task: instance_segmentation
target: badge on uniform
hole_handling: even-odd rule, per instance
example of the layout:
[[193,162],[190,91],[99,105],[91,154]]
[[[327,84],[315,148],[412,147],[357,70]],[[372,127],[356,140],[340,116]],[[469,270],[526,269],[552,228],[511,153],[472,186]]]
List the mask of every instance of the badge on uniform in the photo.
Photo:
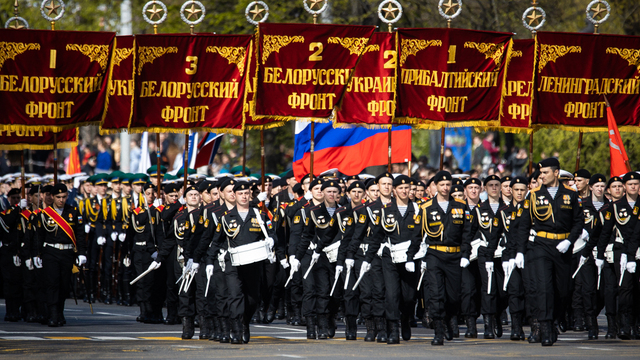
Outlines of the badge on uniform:
[[295,216],[294,219],[294,224],[296,224],[300,223],[301,217],[299,216]]
[[634,207],[633,209],[633,213],[634,215],[638,215],[639,208],[638,207]]
[[218,223],[217,228],[216,226],[216,230],[218,233],[221,229],[221,223]]
[[308,225],[309,221],[309,218],[305,218],[305,225]]
[[199,224],[203,224],[204,222],[203,218],[201,215],[199,219]]
[[524,203],[523,207],[526,209],[530,208],[529,207],[529,200],[525,200]]
[[414,223],[416,224],[420,224],[421,216],[419,215],[414,215]]
[[362,214],[360,215],[359,216],[359,223],[365,223],[366,221],[366,215]]
[[521,217],[522,214],[524,209],[523,208],[519,208],[521,209],[518,209],[517,217]]
[[570,195],[563,195],[563,198],[564,204],[570,204],[571,199]]
[[494,218],[493,222],[493,226],[498,226],[498,218]]
[[204,222],[204,227],[207,228],[208,228],[209,223],[209,219],[206,219]]
[[605,215],[605,220],[610,220],[611,218],[611,214],[610,212],[606,212]]
[[269,219],[266,223],[268,228],[271,229],[272,229],[272,223]]
[[332,217],[329,224],[329,226],[333,226],[334,222],[334,220]]
[[345,220],[347,220],[347,225],[350,225],[348,226],[352,225],[353,221],[353,218],[349,217]]

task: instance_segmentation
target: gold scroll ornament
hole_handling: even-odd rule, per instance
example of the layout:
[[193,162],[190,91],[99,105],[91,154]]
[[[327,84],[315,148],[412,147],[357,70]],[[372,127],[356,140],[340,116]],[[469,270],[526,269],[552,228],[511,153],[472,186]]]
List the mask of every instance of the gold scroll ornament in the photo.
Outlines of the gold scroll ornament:
[[114,66],[119,66],[121,62],[129,57],[133,52],[133,48],[119,48],[115,50],[114,62]]
[[496,66],[495,70],[499,70],[503,58],[504,52],[504,47],[505,43],[494,44],[492,43],[485,43],[465,42],[464,47],[467,48],[473,48],[477,50],[484,55],[485,55],[485,59],[492,58]]
[[205,49],[207,53],[217,53],[228,61],[229,64],[235,64],[240,72],[240,76],[243,76],[245,64],[246,48],[242,47],[214,46],[209,46]]
[[628,62],[629,66],[635,66],[639,72],[640,70],[640,49],[617,48],[613,47],[606,48],[606,54],[616,54],[620,56],[620,57]]
[[551,45],[547,44],[541,44],[540,51],[540,57],[538,67],[539,74],[549,62],[555,62],[559,58],[569,53],[581,53],[581,46]]
[[410,39],[402,39],[401,46],[401,51],[400,66],[404,65],[408,56],[411,55],[416,55],[420,51],[425,49],[431,46],[442,46],[442,40],[432,40]]
[[338,37],[328,37],[328,43],[333,44],[339,44],[346,49],[350,51],[350,55],[355,54],[359,56],[363,51],[368,42],[368,38],[358,38],[346,37],[342,38]]
[[168,53],[178,53],[178,47],[152,47],[140,46],[138,52],[139,57],[138,66],[138,75],[141,75],[142,70],[144,65],[148,63],[153,63],[154,60]]
[[264,35],[263,42],[263,46],[262,63],[265,64],[267,59],[272,52],[279,52],[280,49],[288,45],[293,42],[298,43],[304,43],[304,37],[302,36],[271,35]]
[[66,44],[66,51],[78,51],[89,58],[92,61],[97,61],[103,71],[105,71],[108,63],[109,57],[109,45],[78,44]]
[[0,42],[0,71],[6,60],[10,59],[15,60],[15,56],[19,55],[23,53],[28,50],[40,50],[40,44],[36,43],[28,43],[4,42]]

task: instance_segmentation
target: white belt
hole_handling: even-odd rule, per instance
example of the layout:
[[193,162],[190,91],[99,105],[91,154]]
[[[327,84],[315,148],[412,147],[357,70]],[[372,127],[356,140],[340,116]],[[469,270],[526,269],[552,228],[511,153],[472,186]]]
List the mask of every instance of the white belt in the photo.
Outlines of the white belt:
[[378,256],[382,256],[385,247],[390,249],[391,258],[393,263],[403,263],[408,261],[407,252],[412,242],[409,240],[396,244],[391,244],[390,239],[384,243],[382,243],[380,248],[378,252]]
[[330,263],[334,263],[337,261],[339,248],[342,241],[338,241],[328,246],[323,249]]
[[136,242],[135,245],[140,246],[144,246],[146,245],[146,241],[142,241],[144,242]]
[[61,250],[67,250],[75,248],[73,244],[64,244],[56,243],[58,244],[46,243],[45,241],[44,246],[48,246]]

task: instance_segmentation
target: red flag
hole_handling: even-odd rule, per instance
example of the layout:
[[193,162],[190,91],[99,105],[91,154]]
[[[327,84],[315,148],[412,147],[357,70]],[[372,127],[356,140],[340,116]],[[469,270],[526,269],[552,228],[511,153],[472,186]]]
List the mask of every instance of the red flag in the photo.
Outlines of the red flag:
[[610,175],[613,176],[626,174],[627,172],[631,171],[628,164],[628,158],[613,114],[608,102],[607,100],[607,113],[609,137],[610,157]]
[[71,150],[66,170],[66,174],[70,175],[75,174],[81,172],[81,170],[78,152],[77,147],[73,146]]

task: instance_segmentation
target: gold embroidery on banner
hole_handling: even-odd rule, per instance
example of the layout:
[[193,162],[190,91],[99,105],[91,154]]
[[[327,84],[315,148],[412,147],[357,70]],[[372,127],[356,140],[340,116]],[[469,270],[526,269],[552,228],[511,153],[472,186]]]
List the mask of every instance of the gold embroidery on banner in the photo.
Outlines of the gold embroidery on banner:
[[494,44],[492,43],[485,43],[465,42],[464,47],[467,48],[473,48],[477,50],[484,55],[485,55],[485,59],[492,58],[494,62],[496,67],[494,71],[498,71],[504,55],[505,43]]
[[106,69],[109,58],[109,45],[103,45],[81,44],[66,44],[66,51],[78,51],[89,58],[92,61],[97,61],[103,71],[107,70]]
[[242,47],[230,47],[224,46],[220,47],[216,46],[209,46],[206,48],[206,52],[211,53],[217,53],[227,60],[229,64],[236,64],[240,73],[240,76],[243,76],[245,63],[246,48]]
[[545,44],[541,44],[540,53],[540,57],[538,67],[539,74],[543,69],[548,62],[555,62],[559,58],[569,53],[581,53],[581,47],[579,46],[552,45]]
[[634,49],[620,48],[610,47],[606,49],[606,54],[616,54],[620,56],[624,60],[628,61],[629,66],[635,66],[639,72],[640,70],[640,49]]
[[178,53],[178,47],[150,47],[142,46],[138,48],[138,54],[139,58],[138,63],[138,75],[140,75],[142,71],[143,66],[148,63],[153,63],[154,60],[168,53]]
[[263,46],[262,63],[265,64],[267,59],[272,52],[279,52],[280,49],[288,45],[293,42],[300,43],[304,43],[304,37],[302,36],[271,35],[264,35],[263,42]]
[[363,55],[369,52],[378,51],[380,51],[380,46],[377,44],[370,44],[372,45],[367,45],[362,54]]
[[350,51],[350,55],[355,54],[359,56],[363,51],[368,42],[368,38],[360,38],[346,37],[342,38],[338,37],[328,37],[328,43],[333,44],[339,44],[346,49]]
[[511,53],[511,58],[519,57],[523,57],[523,52],[519,50],[513,50]]
[[442,46],[442,40],[431,40],[409,39],[403,39],[401,43],[401,51],[400,66],[404,65],[406,60],[409,55],[416,55],[420,51],[425,49],[430,46]]
[[6,60],[10,59],[15,60],[15,56],[19,55],[23,53],[28,50],[40,50],[40,44],[36,43],[32,43],[24,44],[26,43],[8,42],[0,42],[0,71],[3,65]]
[[133,48],[119,48],[115,50],[114,65],[115,66],[119,66],[121,62],[122,61],[128,58],[133,52]]

